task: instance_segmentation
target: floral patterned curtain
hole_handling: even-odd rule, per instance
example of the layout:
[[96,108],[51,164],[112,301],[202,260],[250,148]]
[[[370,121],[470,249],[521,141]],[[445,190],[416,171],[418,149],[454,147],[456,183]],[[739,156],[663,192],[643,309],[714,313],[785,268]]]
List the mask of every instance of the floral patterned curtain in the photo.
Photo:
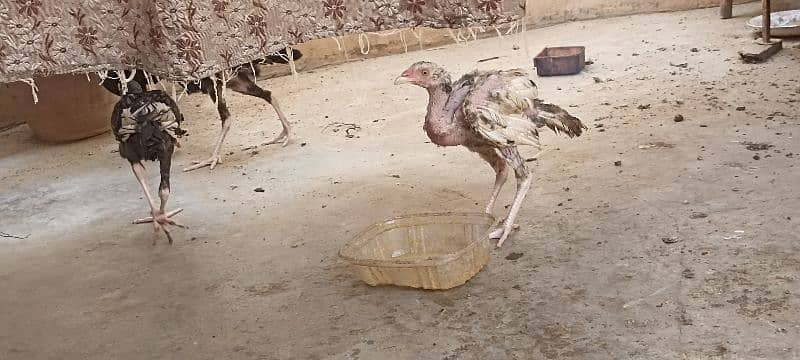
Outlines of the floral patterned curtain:
[[0,82],[11,82],[52,74],[81,73],[114,69],[139,68],[169,79],[182,81],[195,80],[225,69],[252,61],[290,45],[310,40],[349,34],[419,26],[438,27],[492,26],[519,20],[524,16],[524,0],[184,0],[0,0]]

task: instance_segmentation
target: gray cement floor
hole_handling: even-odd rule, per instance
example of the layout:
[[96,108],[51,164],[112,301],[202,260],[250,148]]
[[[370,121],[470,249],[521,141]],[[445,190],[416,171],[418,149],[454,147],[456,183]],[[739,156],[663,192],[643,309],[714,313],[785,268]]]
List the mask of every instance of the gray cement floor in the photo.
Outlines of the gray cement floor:
[[[436,60],[459,74],[474,68],[502,68],[530,65],[524,51],[511,49],[518,39],[493,39],[353,63],[262,82],[280,97],[296,128],[291,146],[259,148],[257,154],[242,149],[274,135],[280,128],[267,104],[230,94],[235,122],[227,148],[231,153],[220,169],[184,174],[177,168],[209,153],[218,126],[212,104],[200,95],[182,101],[191,135],[175,159],[172,205],[187,208],[178,218],[192,228],[176,231],[176,245],[151,245],[151,227],[130,225],[130,219],[146,215],[145,201],[125,162],[110,152],[117,146],[110,134],[67,145],[50,146],[35,141],[24,126],[0,133],[0,232],[31,235],[23,240],[0,238],[0,359],[800,359],[800,239],[798,235],[800,136],[800,48],[787,48],[767,64],[745,65],[738,60],[737,50],[750,40],[742,18],[721,22],[713,9],[564,24],[526,33],[532,52],[546,45],[586,45],[594,64],[579,76],[536,79],[543,98],[566,106],[592,128],[583,138],[567,140],[545,132],[544,141],[552,151],[533,164],[536,181],[519,218],[521,229],[502,249],[495,251],[488,266],[466,285],[444,293],[364,285],[353,277],[336,252],[350,237],[371,223],[398,214],[444,210],[481,211],[494,175],[480,159],[460,148],[438,148],[428,143],[422,128],[426,97],[420,88],[391,86],[392,79],[415,60]],[[324,127],[331,122],[357,123],[361,128],[352,139]],[[503,194],[500,205],[511,203],[513,184]],[[511,251],[525,254],[517,260],[504,259]],[[477,64],[477,60],[493,56],[501,59]],[[757,12],[757,4],[739,8]],[[672,121],[680,113],[686,121]]]

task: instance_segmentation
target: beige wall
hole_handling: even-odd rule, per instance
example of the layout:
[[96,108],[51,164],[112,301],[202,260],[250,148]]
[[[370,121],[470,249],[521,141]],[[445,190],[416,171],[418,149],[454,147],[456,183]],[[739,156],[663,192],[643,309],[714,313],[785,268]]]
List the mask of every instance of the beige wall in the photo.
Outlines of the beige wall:
[[[634,14],[638,13],[668,11],[684,10],[718,6],[721,0],[527,0],[528,16],[528,23],[537,26],[544,26],[569,21]],[[795,9],[800,7],[800,0],[772,0],[773,11],[777,11],[789,9]],[[738,4],[760,0],[734,0]],[[734,7],[734,16],[738,15]]]
[[[684,10],[719,6],[719,0],[527,0],[527,13],[526,22],[529,28],[542,27],[564,22],[651,12]],[[399,35],[383,37],[370,34],[371,49],[368,55],[361,54],[356,36],[344,38],[339,41],[347,52],[340,50],[335,42],[329,39],[317,40],[297,46],[307,55],[298,64],[298,69],[302,70],[347,61],[347,59],[366,58],[398,53],[405,51]],[[453,43],[450,33],[446,30],[423,29],[424,48]],[[419,43],[410,30],[405,30],[404,34],[410,50],[419,49]],[[800,0],[774,0],[776,10],[788,7],[787,3],[794,4],[794,8],[800,7]],[[288,71],[284,68],[264,69],[267,76],[285,75]],[[736,3],[752,2],[758,0],[735,0]],[[481,36],[492,36],[493,32],[487,32]]]
[[714,6],[719,5],[719,0],[527,0],[528,22],[535,26],[544,26],[569,21],[624,15],[647,12],[683,10]]

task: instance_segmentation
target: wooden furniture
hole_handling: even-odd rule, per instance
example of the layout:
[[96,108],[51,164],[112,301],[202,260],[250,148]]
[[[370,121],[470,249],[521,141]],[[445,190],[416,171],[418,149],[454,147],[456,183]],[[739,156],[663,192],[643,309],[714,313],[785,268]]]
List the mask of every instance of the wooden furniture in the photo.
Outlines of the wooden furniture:
[[[759,63],[767,60],[782,49],[782,42],[779,40],[774,42],[771,38],[771,0],[762,0],[762,28],[760,36],[760,40],[753,44],[747,45],[743,50],[739,51],[740,58],[746,63]],[[721,0],[720,13],[721,18],[727,19],[732,17],[733,0]]]
[[[763,23],[761,36],[764,43],[767,44],[771,43],[771,33],[770,35],[771,27],[771,0],[762,0],[762,17]],[[721,0],[720,11],[720,15],[722,19],[728,19],[732,17],[733,0]]]
[[723,19],[728,19],[732,17],[733,0],[721,0],[720,11],[720,17]]

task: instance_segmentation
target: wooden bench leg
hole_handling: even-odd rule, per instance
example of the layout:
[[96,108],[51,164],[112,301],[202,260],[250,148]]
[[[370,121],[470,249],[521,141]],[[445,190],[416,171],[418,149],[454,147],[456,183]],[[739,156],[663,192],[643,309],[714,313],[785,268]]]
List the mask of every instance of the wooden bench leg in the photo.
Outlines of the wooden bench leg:
[[771,5],[770,0],[762,0],[762,21],[763,19],[762,28],[762,38],[765,43],[769,44],[771,41]]
[[727,19],[732,18],[733,0],[721,0],[720,11],[720,17],[723,19]]

